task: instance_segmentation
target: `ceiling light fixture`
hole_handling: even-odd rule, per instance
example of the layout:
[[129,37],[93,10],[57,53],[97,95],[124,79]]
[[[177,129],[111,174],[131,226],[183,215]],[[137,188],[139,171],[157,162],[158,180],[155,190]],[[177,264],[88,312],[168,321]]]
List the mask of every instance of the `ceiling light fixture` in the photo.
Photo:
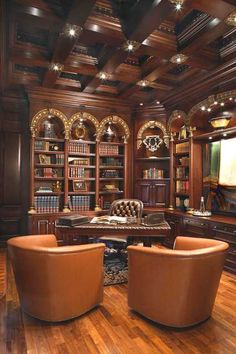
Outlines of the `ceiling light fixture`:
[[225,23],[230,26],[235,26],[236,28],[236,11],[234,11],[228,15],[225,20]]
[[141,106],[143,106],[143,103],[141,102],[138,104]]
[[101,72],[103,71],[100,72],[96,75],[99,79],[105,81],[103,80],[107,80],[111,79],[111,75],[105,72]]
[[160,101],[156,101],[156,104],[160,104]]
[[212,117],[209,121],[213,128],[218,129],[225,129],[228,125],[231,119],[231,115],[224,115],[217,117],[213,118]]
[[177,11],[181,10],[182,6],[183,6],[184,0],[170,0],[171,3],[174,4]]
[[64,27],[62,34],[69,37],[74,38],[80,37],[79,36],[83,29],[82,28],[82,27],[68,23],[66,23],[66,25]]
[[147,80],[141,80],[137,82],[137,85],[144,87],[151,85],[149,84],[151,83]]
[[123,48],[125,51],[132,52],[136,51],[140,46],[141,44],[135,41],[129,40],[128,40],[123,44]]
[[189,58],[186,55],[182,54],[177,54],[175,55],[170,58],[170,62],[176,64],[181,64],[185,62],[187,62],[185,61]]
[[49,70],[52,71],[59,72],[63,71],[64,67],[64,65],[59,63],[53,63],[53,62],[49,64]]

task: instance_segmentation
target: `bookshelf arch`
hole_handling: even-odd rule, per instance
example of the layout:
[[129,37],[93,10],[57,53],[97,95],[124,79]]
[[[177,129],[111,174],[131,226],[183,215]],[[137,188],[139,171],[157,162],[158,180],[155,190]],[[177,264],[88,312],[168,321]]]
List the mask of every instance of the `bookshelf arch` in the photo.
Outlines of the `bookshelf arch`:
[[128,143],[127,142],[130,136],[130,130],[127,124],[121,117],[113,115],[105,117],[105,118],[100,122],[97,134],[97,141],[100,141],[102,136],[103,135],[107,125],[108,124],[110,123],[116,125],[120,128],[122,129],[123,133],[124,143]]
[[31,134],[33,138],[37,137],[39,135],[41,122],[46,119],[50,116],[58,118],[61,122],[63,126],[65,135],[65,138],[68,138],[68,120],[67,116],[60,111],[56,109],[52,108],[47,108],[40,111],[33,116],[30,126]]
[[163,139],[165,144],[168,149],[169,145],[169,137],[167,131],[165,127],[161,122],[157,121],[148,121],[148,122],[142,125],[139,130],[137,134],[137,149],[139,150],[140,146],[141,147],[143,139],[143,135],[146,129],[153,127],[159,128],[163,133]]
[[99,122],[96,117],[95,117],[89,113],[85,112],[79,112],[75,113],[69,118],[68,127],[70,138],[72,133],[74,124],[75,124],[77,120],[81,126],[85,125],[83,124],[87,122],[89,126],[90,125],[92,124],[94,129],[94,134],[97,135],[97,133],[99,126]]

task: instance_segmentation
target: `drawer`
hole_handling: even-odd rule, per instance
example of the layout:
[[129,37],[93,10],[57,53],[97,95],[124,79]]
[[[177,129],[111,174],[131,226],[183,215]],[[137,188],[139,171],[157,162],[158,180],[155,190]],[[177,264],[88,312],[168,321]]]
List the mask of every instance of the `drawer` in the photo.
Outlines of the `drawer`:
[[203,229],[208,229],[208,223],[203,221],[200,221],[193,219],[184,218],[184,225],[187,226],[189,225],[192,226]]

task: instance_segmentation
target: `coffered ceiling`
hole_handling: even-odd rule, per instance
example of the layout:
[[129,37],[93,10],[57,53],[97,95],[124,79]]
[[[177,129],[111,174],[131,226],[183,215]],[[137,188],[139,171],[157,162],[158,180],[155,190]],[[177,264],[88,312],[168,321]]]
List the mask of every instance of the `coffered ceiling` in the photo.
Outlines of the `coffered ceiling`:
[[[184,103],[207,95],[208,90],[214,91],[235,88],[236,54],[236,27],[226,23],[226,19],[236,8],[236,0],[184,0],[182,8],[178,11],[172,1],[166,0],[33,0],[9,0],[5,2],[6,19],[5,23],[6,31],[5,43],[6,49],[5,88],[26,89],[37,87],[71,91],[125,99],[132,105],[151,105],[157,102],[175,108],[180,102]],[[170,59],[177,54],[183,54],[184,62],[174,63]],[[132,51],[127,50],[127,39],[138,46]],[[69,36],[70,25],[75,25],[76,36]],[[52,70],[55,63],[60,67],[58,71]],[[102,79],[98,77],[103,73],[107,76]]]

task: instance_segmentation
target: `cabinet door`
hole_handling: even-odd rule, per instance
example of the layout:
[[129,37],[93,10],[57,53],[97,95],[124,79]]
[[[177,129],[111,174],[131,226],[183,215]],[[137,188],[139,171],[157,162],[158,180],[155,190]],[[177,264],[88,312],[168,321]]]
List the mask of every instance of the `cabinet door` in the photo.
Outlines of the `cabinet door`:
[[168,184],[163,181],[155,181],[157,182],[153,182],[152,187],[151,194],[152,192],[152,202],[153,206],[158,207],[166,207],[168,204]]
[[141,200],[143,202],[144,206],[152,206],[152,186],[151,182],[145,181],[146,182],[141,181],[143,182],[138,182],[137,187],[137,198]]
[[32,216],[29,221],[29,233],[32,234],[54,234],[55,232],[55,217],[45,216],[41,216],[37,215],[39,216]]

